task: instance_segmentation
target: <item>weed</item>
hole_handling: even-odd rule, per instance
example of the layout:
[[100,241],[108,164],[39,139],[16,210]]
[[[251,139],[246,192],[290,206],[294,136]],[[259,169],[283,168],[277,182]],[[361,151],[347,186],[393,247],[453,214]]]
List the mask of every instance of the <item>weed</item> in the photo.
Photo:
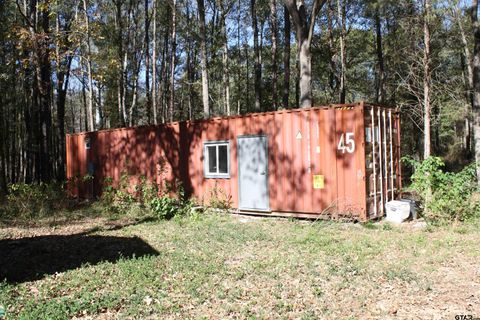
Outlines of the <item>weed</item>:
[[398,280],[400,280],[406,282],[412,282],[417,280],[417,277],[415,273],[414,273],[409,269],[405,267],[392,266],[389,269],[385,271],[385,275],[389,281]]
[[382,226],[382,230],[389,231],[394,230],[394,227],[392,226],[393,225],[387,222],[385,222]]
[[209,203],[209,207],[214,208],[226,210],[230,209],[232,206],[232,196],[226,193],[223,189],[218,187],[216,183],[214,187],[210,190]]
[[376,225],[373,221],[367,221],[367,222],[362,224],[363,227],[367,229],[378,229],[377,223]]

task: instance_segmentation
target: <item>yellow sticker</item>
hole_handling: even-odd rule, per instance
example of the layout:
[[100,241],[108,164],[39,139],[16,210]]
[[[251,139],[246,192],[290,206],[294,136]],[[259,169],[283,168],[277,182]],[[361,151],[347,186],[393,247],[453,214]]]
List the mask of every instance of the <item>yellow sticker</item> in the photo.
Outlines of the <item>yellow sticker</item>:
[[324,187],[324,176],[322,175],[313,175],[313,185],[314,189],[323,189]]

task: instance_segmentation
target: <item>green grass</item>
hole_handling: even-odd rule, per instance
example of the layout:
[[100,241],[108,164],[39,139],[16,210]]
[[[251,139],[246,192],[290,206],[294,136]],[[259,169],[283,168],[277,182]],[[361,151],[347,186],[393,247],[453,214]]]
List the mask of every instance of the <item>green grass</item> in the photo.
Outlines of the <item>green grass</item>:
[[98,236],[138,237],[156,250],[157,254],[121,258],[114,261],[88,264],[60,273],[47,275],[35,281],[0,284],[0,305],[6,306],[9,319],[61,319],[86,316],[127,319],[160,318],[183,318],[302,319],[335,318],[341,319],[384,318],[395,314],[401,318],[448,316],[458,313],[472,313],[480,316],[479,305],[469,306],[466,298],[479,292],[480,283],[476,268],[479,262],[478,247],[480,236],[477,226],[472,225],[424,230],[369,224],[365,226],[327,222],[311,222],[270,219],[240,221],[237,216],[209,215],[195,221],[184,218],[158,222],[148,222],[115,230],[94,232]]

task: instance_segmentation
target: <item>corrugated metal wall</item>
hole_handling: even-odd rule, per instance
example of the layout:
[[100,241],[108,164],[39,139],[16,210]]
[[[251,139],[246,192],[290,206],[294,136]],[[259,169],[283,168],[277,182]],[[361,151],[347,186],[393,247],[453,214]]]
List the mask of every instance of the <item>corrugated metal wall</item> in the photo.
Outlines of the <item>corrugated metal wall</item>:
[[[123,171],[132,176],[132,184],[142,175],[159,184],[166,182],[173,185],[180,180],[187,193],[206,203],[215,190],[231,197],[233,208],[238,206],[238,182],[237,137],[244,135],[266,135],[268,139],[268,180],[271,211],[284,213],[335,214],[352,215],[361,220],[373,217],[367,209],[367,200],[366,170],[365,147],[369,148],[363,123],[370,123],[369,112],[376,108],[360,104],[340,105],[299,110],[287,110],[242,116],[133,128],[110,130],[81,134],[67,135],[67,176],[71,178],[87,174],[89,165],[94,168],[94,182],[77,182],[71,190],[73,194],[82,197],[100,194],[103,181],[107,176],[118,182]],[[204,178],[203,152],[204,142],[230,140],[230,179],[208,179]],[[398,122],[392,121],[394,142],[399,157]],[[399,169],[398,157],[394,155],[395,176]],[[85,138],[91,139],[91,149],[85,149]]]

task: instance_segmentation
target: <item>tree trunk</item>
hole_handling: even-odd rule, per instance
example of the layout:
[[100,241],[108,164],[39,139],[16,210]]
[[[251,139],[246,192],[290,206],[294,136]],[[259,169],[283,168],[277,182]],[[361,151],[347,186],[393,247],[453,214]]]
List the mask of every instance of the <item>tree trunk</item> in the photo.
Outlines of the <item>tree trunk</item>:
[[168,91],[167,89],[168,79],[168,65],[169,47],[169,32],[168,27],[164,34],[163,45],[162,55],[162,59],[160,69],[160,74],[161,72],[160,79],[161,79],[159,91],[160,95],[160,105],[161,109],[160,110],[162,123],[166,122],[167,117],[165,113],[166,107],[166,95]]
[[251,110],[250,101],[250,95],[251,91],[250,86],[250,65],[249,52],[249,48],[248,44],[245,43],[243,47],[245,53],[246,61],[246,76],[245,74],[246,82],[245,90],[246,104],[246,110],[247,112]]
[[308,108],[312,106],[312,100],[311,77],[311,55],[309,41],[305,39],[299,39],[298,42],[300,44],[299,59],[299,108]]
[[206,38],[205,10],[204,4],[204,0],[197,0],[198,8],[199,21],[200,35],[200,46],[201,62],[202,84],[202,91],[203,113],[205,118],[208,118],[210,116],[209,97],[209,92],[208,69],[207,57]]
[[424,159],[428,158],[431,154],[431,86],[431,77],[430,62],[431,58],[430,47],[430,13],[431,7],[430,0],[424,0],[424,19],[423,23],[424,33],[424,55],[423,59],[424,77],[423,83],[424,91]]
[[[238,51],[237,60],[237,66],[241,66],[243,60],[242,57],[242,53],[241,40],[240,31],[242,26],[241,13],[241,0],[238,0],[237,3],[238,7],[237,12],[237,47]],[[241,80],[242,78],[242,68],[237,68],[237,78],[236,82],[237,86],[237,115],[241,114],[241,110],[242,84]]]
[[[7,190],[6,169],[5,148],[5,144],[6,138],[4,137],[5,133],[4,129],[6,126],[5,127],[4,115],[5,113],[1,109],[0,116],[0,127],[1,125],[0,132],[0,200],[1,202],[3,196],[7,194]],[[1,107],[5,106],[3,105],[3,103]]]
[[52,177],[51,175],[53,170],[50,152],[52,149],[52,139],[51,98],[51,75],[50,52],[50,47],[47,39],[50,32],[49,27],[49,22],[50,12],[47,5],[46,7],[42,7],[41,13],[42,21],[42,31],[45,37],[44,39],[38,40],[37,59],[37,73],[38,95],[40,110],[40,135],[41,139],[40,148],[40,181],[45,182],[50,182]]
[[382,33],[381,29],[382,27],[380,15],[380,10],[377,5],[375,12],[375,22],[376,44],[375,46],[377,58],[377,72],[376,95],[376,102],[381,104],[385,103],[385,96],[386,92],[385,87],[385,73],[383,53],[382,37]]
[[337,73],[336,66],[336,57],[334,39],[333,25],[334,15],[334,5],[333,0],[329,0],[328,4],[327,19],[328,40],[329,64],[329,84],[331,91],[332,97],[336,95],[340,81]]
[[473,102],[473,65],[472,55],[470,51],[470,46],[467,40],[462,18],[457,7],[454,11],[455,16],[459,29],[463,47],[463,57],[462,70],[467,71],[466,76],[467,80],[465,84],[465,77],[463,78],[466,89],[466,115],[464,125],[463,140],[463,144],[465,152],[468,156],[471,152],[471,125],[470,127]]
[[346,49],[345,45],[346,29],[346,13],[345,0],[337,0],[337,8],[338,20],[340,24],[340,62],[341,66],[340,75],[339,100],[339,103],[344,104],[346,99]]
[[124,91],[124,65],[123,61],[124,57],[123,48],[123,30],[122,17],[123,19],[122,10],[122,0],[115,0],[116,10],[116,16],[115,16],[117,31],[117,57],[118,61],[122,61],[121,66],[118,70],[117,85],[117,97],[119,125],[124,128],[126,121],[124,103],[124,97],[126,93]]
[[[31,108],[26,109],[25,120],[25,127],[31,130],[27,130],[30,136],[27,146],[29,150],[29,171],[27,183],[40,181],[41,163],[41,150],[42,136],[40,118],[41,108],[39,104],[38,97],[40,96],[39,87],[38,72],[38,45],[34,40],[32,51],[33,51],[30,55],[30,63],[33,69],[29,70],[29,74],[32,78],[31,88],[25,88],[25,91],[30,93]],[[37,0],[29,0],[29,14],[30,21],[36,21],[37,15]],[[32,39],[36,39],[36,27],[32,25],[29,29]],[[27,82],[26,85],[28,87]]]
[[227,116],[231,115],[230,98],[230,73],[229,68],[228,45],[228,39],[226,21],[227,16],[228,12],[227,12],[225,7],[224,0],[222,0],[222,10],[221,29],[223,48],[222,56],[223,72],[222,78],[223,82],[224,100],[224,110]]
[[[84,117],[83,119],[84,121],[81,121],[79,127],[80,131],[88,131],[88,115],[87,96],[85,84],[86,82],[84,74],[82,74],[82,91],[83,105],[83,109]],[[82,130],[82,122],[84,126]]]
[[[121,108],[125,126],[128,124],[128,119],[126,103],[127,96],[128,90],[128,69],[127,71],[128,63],[128,47],[124,52],[123,60],[122,65],[122,93]],[[128,33],[126,39],[129,39]],[[129,29],[128,23],[127,25],[127,29]]]
[[474,38],[474,46],[473,69],[473,113],[473,136],[474,146],[475,160],[477,167],[477,181],[480,186],[480,27],[478,19],[478,0],[472,0],[471,17],[472,22],[473,26]]
[[105,117],[104,106],[102,99],[103,99],[102,90],[103,92],[103,87],[101,84],[97,86],[98,91],[97,96],[98,100],[97,101],[97,107],[99,118],[99,128],[97,129],[104,129],[106,125],[106,121]]
[[176,4],[177,0],[172,0],[172,32],[171,37],[172,45],[171,49],[170,76],[170,89],[169,110],[169,114],[170,120],[172,123],[174,119],[175,103],[175,78],[176,56],[176,9],[177,11]]
[[87,66],[88,88],[88,101],[87,105],[88,117],[88,126],[89,124],[88,131],[94,131],[95,129],[94,123],[95,123],[94,119],[93,104],[93,78],[92,73],[91,52],[90,33],[89,18],[87,10],[88,6],[87,5],[87,0],[83,0],[83,4],[85,17],[86,37],[87,53]]
[[290,55],[291,45],[290,47],[291,39],[291,25],[288,10],[284,5],[284,24],[285,22],[284,31],[284,42],[285,40],[284,49],[284,55],[283,59],[284,67],[284,73],[283,94],[283,107],[288,110],[289,106],[290,82]]
[[270,0],[270,13],[271,11],[270,20],[271,28],[272,64],[272,106],[274,110],[278,109],[278,99],[277,78],[278,78],[277,71],[277,48],[278,42],[277,44],[278,33],[277,10],[277,5],[276,0]]
[[[140,55],[137,62],[135,58],[134,61],[135,66],[133,72],[133,86],[132,103],[129,112],[129,126],[131,127],[135,125],[134,116],[135,109],[137,105],[138,99],[138,86],[139,76],[141,65],[141,58],[143,55],[143,50],[141,50]],[[135,46],[135,40],[134,42],[134,48]]]
[[254,83],[255,99],[255,111],[262,111],[261,105],[262,83],[262,74],[261,57],[259,45],[259,37],[258,33],[259,33],[258,27],[256,7],[256,0],[251,0],[250,5],[251,3],[251,13],[253,34],[254,40],[253,40],[255,59],[255,63],[254,67],[255,73]]
[[[58,148],[56,160],[57,160],[57,172],[56,177],[57,181],[64,181],[66,177],[65,172],[66,153],[65,138],[65,111],[66,99],[73,57],[70,53],[60,52],[60,49],[67,50],[72,44],[66,35],[70,30],[70,23],[66,24],[65,30],[60,31],[60,24],[59,17],[57,14],[56,25],[56,35],[57,39],[56,48],[56,72],[57,84],[56,88],[57,92],[56,98],[57,142]],[[63,58],[62,55],[66,55]]]
[[193,121],[194,117],[194,97],[195,93],[193,87],[195,80],[195,73],[194,66],[196,62],[195,58],[197,53],[193,48],[193,40],[191,36],[189,42],[187,56],[187,74],[188,86],[187,84],[188,90],[188,119]]
[[65,110],[66,98],[69,82],[71,64],[74,57],[68,55],[65,70],[58,72],[58,78],[57,99],[56,103],[57,107],[57,127],[58,137],[57,137],[59,144],[58,162],[59,166],[58,170],[57,179],[61,181],[65,180],[65,158],[66,154],[65,139]]
[[[295,81],[295,108],[299,108],[300,106],[300,64],[297,57],[297,62],[295,65],[295,76],[296,74]],[[298,53],[297,56],[298,58]]]
[[192,27],[192,21],[194,21],[194,14],[192,17],[190,14],[190,9],[187,5],[186,9],[187,23],[187,41],[186,64],[186,77],[187,81],[188,101],[188,119],[193,121],[193,115],[194,95],[193,84],[195,81],[195,73],[194,66],[196,53],[194,49],[194,38],[191,31]]
[[327,0],[314,0],[310,18],[307,22],[307,14],[304,1],[284,0],[286,6],[290,14],[296,30],[296,34],[298,51],[299,69],[299,106],[302,108],[308,108],[312,106],[311,70],[311,55],[310,48],[313,35],[316,16],[326,1]]
[[146,103],[147,123],[149,124],[151,123],[152,113],[151,92],[150,89],[150,45],[149,30],[150,26],[149,9],[149,0],[145,0],[144,6],[145,14],[145,83],[146,99]]
[[152,52],[152,100],[153,118],[153,122],[155,125],[158,124],[157,105],[157,55],[156,57],[157,51],[157,30],[156,32],[157,24],[157,0],[153,0],[153,29]]

